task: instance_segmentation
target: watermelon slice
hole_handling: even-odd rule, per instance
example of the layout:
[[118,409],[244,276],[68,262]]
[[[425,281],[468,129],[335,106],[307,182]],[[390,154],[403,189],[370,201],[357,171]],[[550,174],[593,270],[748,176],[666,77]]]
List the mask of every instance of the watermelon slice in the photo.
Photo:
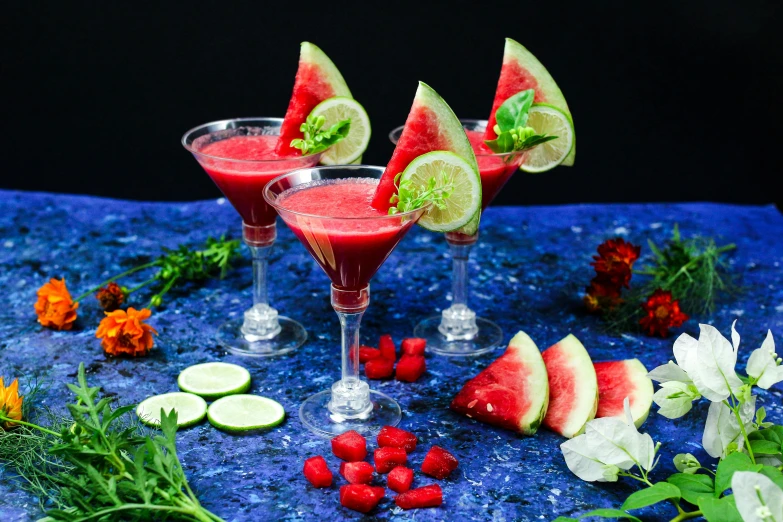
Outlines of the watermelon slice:
[[[394,181],[396,175],[404,171],[411,161],[423,154],[434,151],[450,151],[463,158],[478,171],[476,160],[472,147],[458,118],[444,100],[431,87],[420,81],[418,89],[401,135],[376,191],[372,204],[376,208],[385,212],[391,207],[390,200],[397,191]],[[474,220],[476,230],[478,226],[478,215]],[[473,226],[471,221],[466,227]],[[471,234],[475,231],[466,233]]]
[[598,405],[598,386],[596,374],[591,358],[582,344],[574,335],[571,334],[541,353],[547,369],[550,394],[549,406],[543,422],[548,429],[571,439],[583,431],[586,423],[595,417]]
[[465,385],[453,400],[450,406],[452,410],[478,420],[527,435],[534,435],[546,414],[549,401],[549,388],[547,371],[540,352],[528,335],[520,331],[511,340],[506,352]]
[[637,428],[643,424],[649,413],[654,392],[652,382],[647,375],[648,371],[638,359],[630,359],[621,361],[605,362],[599,362],[594,364],[598,382],[599,402],[596,418],[613,417],[625,418],[623,403],[625,397],[629,397],[632,418]]
[[334,64],[324,52],[314,44],[304,41],[301,45],[299,64],[293,91],[285,117],[280,130],[280,137],[275,151],[280,155],[300,155],[301,151],[290,146],[290,142],[296,138],[301,138],[302,134],[299,129],[315,106],[328,98],[339,96],[351,98],[351,93],[342,75]]
[[[492,109],[484,138],[486,140],[494,140],[497,136],[493,129],[496,123],[495,113],[502,103],[514,94],[531,88],[535,90],[534,103],[548,103],[562,110],[570,117],[570,112],[563,94],[550,74],[539,60],[524,47],[513,39],[506,38],[502,68],[496,91]],[[573,166],[575,157],[575,141],[572,149],[561,165]]]

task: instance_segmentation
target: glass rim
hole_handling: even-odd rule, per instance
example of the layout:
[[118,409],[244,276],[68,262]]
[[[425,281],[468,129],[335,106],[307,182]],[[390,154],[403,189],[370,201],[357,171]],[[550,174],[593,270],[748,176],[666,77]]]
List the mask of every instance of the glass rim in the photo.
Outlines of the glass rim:
[[[474,150],[475,157],[490,158],[504,158],[511,157],[525,153],[526,151],[515,151],[504,153],[476,154]],[[487,125],[489,120],[475,119],[459,119],[460,123],[464,124],[466,123],[483,124]],[[396,143],[393,139],[394,134],[400,132],[404,128],[404,124],[391,130],[388,135],[389,139],[396,145]]]
[[360,165],[348,165],[318,166],[294,170],[276,177],[269,181],[265,186],[263,190],[263,194],[264,200],[280,214],[281,211],[290,214],[303,217],[321,219],[326,219],[346,221],[379,221],[413,216],[417,213],[422,213],[431,207],[432,202],[428,202],[425,206],[405,212],[400,213],[367,217],[347,217],[313,214],[295,211],[288,209],[281,205],[276,201],[279,195],[272,197],[270,187],[285,178],[299,173],[303,171],[319,170],[356,170],[369,168],[379,170],[382,172],[386,169],[380,166],[359,164]]
[[321,156],[323,152],[300,156],[294,156],[283,158],[257,160],[241,159],[206,154],[193,148],[191,144],[188,144],[187,139],[194,133],[210,126],[223,125],[238,122],[254,122],[266,121],[272,123],[278,123],[282,124],[284,118],[274,117],[240,117],[217,120],[201,124],[186,131],[181,138],[180,142],[184,148],[195,156],[205,158],[222,161],[229,161],[238,163],[255,164],[272,164],[285,162],[298,161],[306,158],[311,161],[313,159]]

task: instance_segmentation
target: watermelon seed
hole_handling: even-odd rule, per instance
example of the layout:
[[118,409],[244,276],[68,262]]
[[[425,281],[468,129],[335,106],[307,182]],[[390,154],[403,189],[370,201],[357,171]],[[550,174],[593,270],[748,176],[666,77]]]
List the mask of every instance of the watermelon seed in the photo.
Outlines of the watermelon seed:
[[473,400],[466,406],[469,408],[473,408],[477,402],[477,400]]
[[487,405],[487,410],[488,412],[492,412],[493,411],[493,407],[489,402]]

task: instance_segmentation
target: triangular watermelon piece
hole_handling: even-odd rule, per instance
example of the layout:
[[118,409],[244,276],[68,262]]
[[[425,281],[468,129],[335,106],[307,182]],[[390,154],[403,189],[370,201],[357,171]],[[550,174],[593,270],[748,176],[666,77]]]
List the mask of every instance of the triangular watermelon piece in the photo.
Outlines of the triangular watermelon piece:
[[547,369],[550,393],[549,407],[543,422],[548,429],[571,439],[583,431],[586,423],[595,417],[598,405],[598,384],[595,370],[591,359],[583,344],[571,334],[541,353]]
[[630,359],[621,361],[599,362],[594,364],[598,381],[599,399],[597,418],[612,417],[625,418],[623,402],[625,397],[629,397],[632,418],[637,428],[643,424],[649,413],[652,403],[654,391],[651,379],[647,375],[648,371],[638,359]]
[[281,127],[279,139],[276,152],[281,155],[301,154],[299,150],[291,147],[290,143],[293,139],[301,138],[302,134],[299,129],[315,106],[326,99],[337,96],[352,98],[351,93],[341,73],[325,53],[318,46],[304,41],[301,45],[299,64],[293,91],[285,117]]
[[[484,138],[486,140],[494,140],[497,136],[493,129],[496,123],[495,112],[509,97],[523,90],[534,89],[535,93],[534,103],[547,103],[559,108],[571,116],[567,103],[560,89],[550,74],[540,61],[522,45],[510,38],[506,38],[503,61],[500,77],[496,89],[496,93]],[[575,142],[574,147],[561,165],[569,166],[573,165],[575,157]]]
[[423,154],[434,151],[450,151],[463,158],[478,170],[475,155],[460,121],[442,97],[425,83],[420,82],[403,130],[377,189],[372,204],[376,208],[385,212],[391,207],[390,200],[397,191],[394,181],[395,176],[405,170],[411,161]]
[[467,382],[451,403],[450,408],[454,411],[483,422],[528,435],[534,435],[546,414],[549,401],[549,388],[547,371],[539,349],[528,335],[520,331],[511,340],[506,352],[475,377]]

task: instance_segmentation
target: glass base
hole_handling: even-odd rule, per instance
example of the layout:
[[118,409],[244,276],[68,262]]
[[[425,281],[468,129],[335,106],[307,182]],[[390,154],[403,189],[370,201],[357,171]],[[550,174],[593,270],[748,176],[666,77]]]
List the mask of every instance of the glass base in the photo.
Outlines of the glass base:
[[443,317],[439,315],[422,320],[414,329],[414,337],[425,338],[427,345],[427,350],[440,355],[459,357],[467,357],[480,355],[495,350],[500,347],[503,341],[503,333],[500,327],[492,321],[476,317],[475,323],[479,330],[470,340],[451,340],[441,333],[440,329]]
[[366,437],[375,437],[383,426],[395,426],[400,422],[402,414],[399,404],[393,399],[382,393],[370,390],[370,398],[373,407],[364,418],[357,418],[345,419],[338,415],[333,414],[328,407],[332,397],[332,390],[325,390],[309,397],[302,403],[299,413],[300,419],[305,427],[320,437],[331,438],[347,431],[354,430]]
[[307,339],[307,332],[300,323],[284,316],[278,316],[280,331],[276,336],[270,339],[256,340],[254,336],[245,336],[242,331],[244,320],[240,318],[230,320],[222,325],[218,330],[216,337],[217,342],[228,351],[237,355],[253,357],[272,357],[289,353],[297,349],[304,344]]

